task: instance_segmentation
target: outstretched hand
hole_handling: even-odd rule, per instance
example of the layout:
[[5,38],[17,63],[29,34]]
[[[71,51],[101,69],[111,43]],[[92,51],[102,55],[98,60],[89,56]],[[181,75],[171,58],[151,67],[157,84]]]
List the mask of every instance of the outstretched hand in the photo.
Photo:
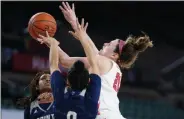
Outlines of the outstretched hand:
[[49,36],[48,32],[46,30],[46,37],[42,35],[39,34],[39,37],[41,37],[36,39],[40,42],[40,44],[46,43],[44,44],[50,45],[54,44],[59,45],[59,42],[54,38]]
[[62,6],[59,6],[59,7],[61,10],[65,18],[71,25],[74,30],[75,30],[77,26],[76,25],[76,21],[77,17],[76,19],[75,9],[74,2],[72,5],[72,9],[70,6],[68,2],[62,2]]
[[88,25],[88,21],[85,25],[84,20],[84,18],[82,18],[81,25],[78,20],[77,18],[76,23],[77,26],[75,30],[74,28],[74,33],[73,31],[69,31],[70,34],[77,39],[80,40],[87,36],[88,36],[86,32]]

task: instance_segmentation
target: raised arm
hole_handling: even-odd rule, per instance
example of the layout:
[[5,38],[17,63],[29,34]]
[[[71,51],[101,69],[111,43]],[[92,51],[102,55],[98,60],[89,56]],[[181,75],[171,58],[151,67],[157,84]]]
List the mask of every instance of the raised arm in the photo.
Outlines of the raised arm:
[[[68,23],[70,23],[70,24],[74,30],[77,30],[77,26],[76,21],[77,20],[75,12],[75,7],[73,2],[72,7],[71,9],[70,4],[69,6],[68,2],[62,2],[62,6],[59,6],[59,7],[61,10],[64,16]],[[90,44],[92,49],[93,49],[94,53],[98,54],[99,52],[99,51],[91,39],[88,39],[88,43]]]
[[67,54],[58,46],[59,54],[59,64],[61,65],[65,68],[70,68],[74,63],[75,62],[79,60],[83,62],[84,62],[86,68],[89,68],[90,66],[86,57],[71,57]]
[[49,36],[48,32],[46,32],[47,37],[45,37],[41,35],[39,36],[43,39],[47,39],[50,40],[50,46],[49,59],[50,67],[50,71],[51,75],[54,71],[58,70],[59,72],[59,57],[58,48],[59,42],[55,39]]
[[[59,64],[63,66],[65,68],[70,68],[73,64],[75,62],[78,60],[82,61],[83,63],[84,61],[85,67],[89,69],[90,67],[89,63],[86,57],[71,57],[66,53],[58,46],[57,47],[59,51],[58,54],[59,52]],[[61,5],[60,8],[61,10],[64,15],[65,19],[70,23],[73,29],[76,29],[77,27],[76,22],[76,18],[74,4],[72,4],[72,10],[71,8],[67,2],[66,3],[62,2],[63,8]],[[49,39],[45,39],[41,38],[43,39],[36,39],[42,44],[44,44],[47,45],[50,49],[51,45],[51,41]],[[98,54],[99,51],[98,50],[95,45],[91,39],[88,40],[89,43],[92,47],[95,53]]]
[[101,88],[101,78],[99,77],[100,73],[99,67],[98,64],[98,56],[91,45],[88,41],[91,38],[87,35],[86,31],[88,24],[88,22],[84,27],[84,19],[82,19],[82,21],[81,26],[78,21],[77,19],[77,30],[76,28],[75,33],[70,31],[70,32],[74,37],[78,37],[78,38],[82,45],[86,54],[88,60],[90,65],[90,82],[87,88],[86,95],[85,93],[85,98],[86,112],[90,113],[92,115],[97,115],[98,109],[98,102],[100,94]]
[[70,33],[75,37],[77,37],[81,43],[83,47],[89,63],[90,65],[91,73],[98,74],[98,75],[100,74],[98,64],[98,54],[96,54],[95,50],[94,50],[92,45],[87,41],[92,39],[87,35],[86,31],[88,24],[87,22],[85,26],[84,25],[84,19],[82,19],[81,26],[78,21],[78,19],[76,23],[77,23],[77,28],[75,29],[75,33],[71,31],[68,33]]
[[[90,66],[86,57],[71,57],[67,54],[58,46],[57,46],[59,57],[59,64],[61,65],[65,68],[70,68],[73,64],[75,62],[79,60],[84,62],[86,68],[89,68]],[[39,38],[36,40],[42,44],[43,44],[47,45],[50,49],[51,47],[51,40],[50,39],[41,37],[42,38]]]
[[58,48],[59,42],[55,39],[51,37],[50,38],[47,31],[47,37],[41,36],[39,36],[43,39],[47,39],[51,41],[50,47],[49,60],[50,65],[51,81],[51,86],[54,99],[54,102],[56,106],[56,108],[60,109],[62,106],[62,102],[64,95],[64,90],[66,85],[65,84],[65,80],[63,76],[61,74],[59,68],[59,57]]

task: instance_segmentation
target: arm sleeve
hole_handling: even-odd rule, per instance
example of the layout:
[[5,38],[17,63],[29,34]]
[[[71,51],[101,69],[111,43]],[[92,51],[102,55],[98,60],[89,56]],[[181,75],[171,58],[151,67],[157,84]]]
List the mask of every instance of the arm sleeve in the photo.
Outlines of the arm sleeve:
[[85,97],[87,108],[89,112],[89,113],[93,114],[97,114],[98,110],[98,104],[101,88],[101,79],[98,75],[94,74],[90,74],[90,83],[89,83]]
[[54,98],[54,102],[56,106],[56,108],[60,108],[58,107],[62,106],[62,102],[64,97],[65,81],[65,79],[57,69],[56,71],[54,71],[51,75],[51,85],[52,91]]
[[30,107],[26,107],[28,108],[25,108],[24,113],[24,119],[30,119]]

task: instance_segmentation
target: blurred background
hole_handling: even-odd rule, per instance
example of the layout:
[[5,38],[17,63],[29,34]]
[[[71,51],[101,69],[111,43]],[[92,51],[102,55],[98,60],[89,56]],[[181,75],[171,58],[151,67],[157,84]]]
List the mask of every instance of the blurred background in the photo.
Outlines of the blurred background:
[[[120,108],[123,116],[129,119],[184,119],[184,35],[184,2],[74,2],[76,7],[76,15],[84,19],[89,22],[88,32],[94,42],[99,49],[102,47],[103,43],[108,42],[116,38],[126,39],[127,36],[131,34],[136,35],[141,35],[141,31],[147,32],[154,44],[154,47],[149,49],[140,56],[133,67],[131,69],[123,71],[124,75],[121,88],[119,93],[120,103]],[[60,2],[8,2],[3,1],[1,4],[2,11],[1,24],[1,64],[2,68],[1,77],[1,97],[2,119],[23,119],[23,109],[18,108],[15,103],[18,98],[29,95],[29,91],[24,89],[30,82],[37,71],[43,70],[49,68],[48,59],[49,50],[46,46],[41,45],[30,37],[27,31],[27,24],[32,15],[38,12],[47,12],[54,16],[57,21],[58,29],[55,38],[60,41],[60,47],[71,56],[85,56],[83,49],[78,41],[68,34],[68,32],[71,28],[64,18],[59,8]]]

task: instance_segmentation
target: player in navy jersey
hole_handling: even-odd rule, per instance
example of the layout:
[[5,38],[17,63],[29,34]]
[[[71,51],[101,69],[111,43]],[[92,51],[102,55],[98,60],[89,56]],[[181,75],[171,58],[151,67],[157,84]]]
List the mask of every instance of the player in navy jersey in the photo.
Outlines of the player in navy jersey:
[[19,106],[23,106],[25,108],[24,115],[24,119],[55,119],[54,111],[55,113],[53,102],[53,97],[51,89],[50,80],[50,73],[47,71],[43,72],[41,72],[37,73],[33,80],[31,82],[29,86],[30,91],[31,95],[30,97],[23,98],[18,101],[17,103]]
[[[58,47],[59,43],[53,38],[49,37],[47,32],[47,37],[41,36],[39,36],[43,39],[49,39],[51,42],[49,59],[50,63],[51,80],[51,84],[54,100],[54,105],[57,113],[56,115],[56,119],[95,119],[98,111],[98,102],[100,94],[101,86],[101,80],[99,76],[99,69],[97,65],[97,61],[96,57],[92,51],[92,48],[91,48],[83,35],[86,31],[87,27],[87,23],[84,27],[84,23],[80,25],[78,22],[78,28],[75,32],[79,38],[81,36],[80,40],[85,52],[91,67],[90,74],[89,73],[87,69],[85,67],[84,63],[80,61],[76,61],[73,65],[68,71],[67,80],[61,75],[58,65],[59,63],[59,54]],[[67,88],[67,84],[69,85]]]

